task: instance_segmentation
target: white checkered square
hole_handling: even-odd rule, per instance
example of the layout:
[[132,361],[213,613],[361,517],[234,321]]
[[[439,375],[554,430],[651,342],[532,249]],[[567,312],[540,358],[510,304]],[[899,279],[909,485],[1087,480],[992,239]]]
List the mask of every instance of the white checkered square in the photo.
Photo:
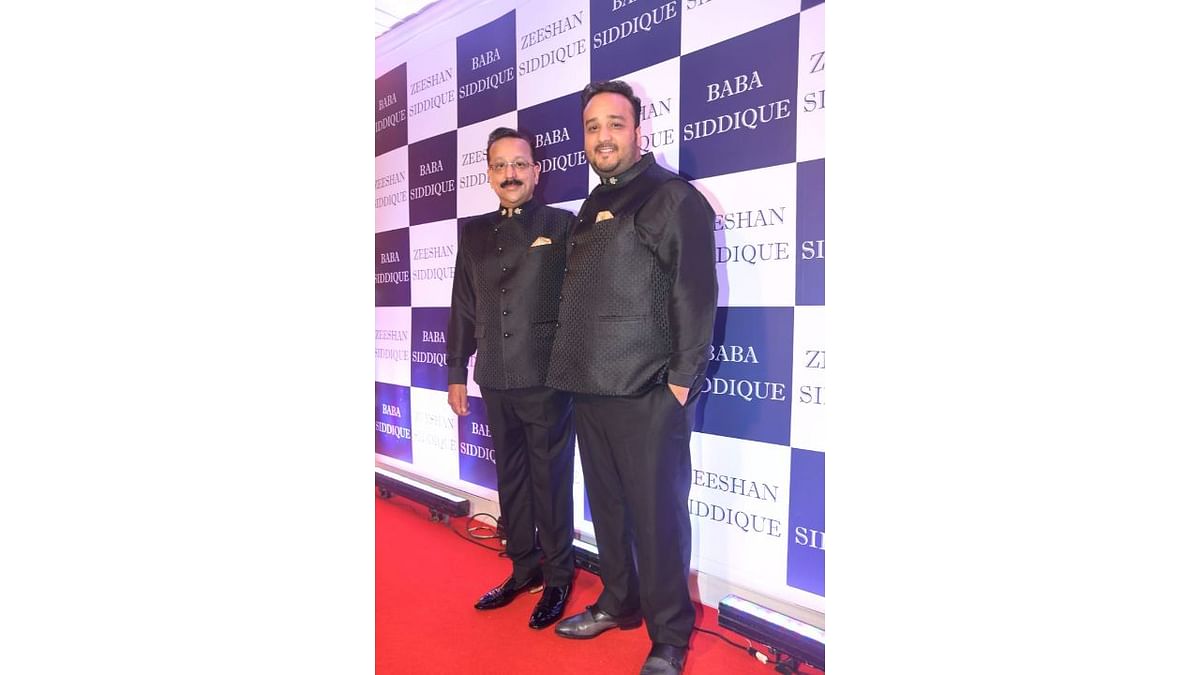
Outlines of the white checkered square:
[[495,210],[499,205],[499,199],[488,181],[488,173],[486,151],[488,135],[497,127],[517,128],[517,111],[513,111],[496,117],[459,129],[457,143],[457,213],[459,217],[470,217],[479,215]]
[[411,144],[457,128],[456,43],[452,38],[415,55],[408,63],[409,96],[408,141]]
[[791,438],[792,447],[818,451],[826,451],[827,408],[828,396],[825,386],[826,347],[825,334],[825,306],[799,306],[794,308],[793,363],[792,387]]
[[788,515],[788,497],[791,448],[784,446],[693,432],[692,441],[692,478],[689,499],[693,538],[692,566],[732,582],[771,595],[776,591],[777,579],[785,577]]
[[517,48],[517,102],[519,108],[525,108],[563,95],[580,91],[589,80],[591,41],[588,0],[559,0],[549,7],[531,4],[518,8],[516,16]]
[[[681,53],[686,54],[753,30],[801,11],[801,0],[686,0],[682,3]],[[769,49],[769,45],[764,45],[764,49]]]
[[459,473],[458,446],[458,417],[448,406],[446,392],[414,387],[410,390],[412,420],[413,464],[421,468],[422,472],[442,482],[457,481]]
[[381,232],[409,226],[408,202],[408,145],[375,157],[375,232]]
[[825,157],[825,136],[824,123],[825,101],[825,50],[824,19],[825,3],[805,10],[801,13],[798,61],[798,85],[796,102],[797,146],[796,161],[804,161]]
[[714,227],[719,295],[718,305],[723,307],[764,306],[792,307],[795,300],[796,210],[794,189],[779,189],[795,182],[795,167],[789,164],[699,179],[691,181],[706,197],[717,215]]
[[396,385],[410,386],[411,382],[410,360],[411,344],[411,307],[376,307],[375,312],[376,337],[375,342],[375,381]]
[[410,266],[412,282],[412,307],[450,307],[454,272],[458,245],[457,220],[444,220],[410,226]]

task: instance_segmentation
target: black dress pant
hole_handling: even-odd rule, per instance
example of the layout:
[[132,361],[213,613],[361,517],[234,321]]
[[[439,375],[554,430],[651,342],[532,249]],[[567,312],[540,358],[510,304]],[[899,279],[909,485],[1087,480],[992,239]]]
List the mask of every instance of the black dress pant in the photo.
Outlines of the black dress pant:
[[545,559],[542,569],[546,585],[555,586],[569,584],[574,573],[573,534],[573,497],[574,437],[571,395],[544,387],[498,390],[481,387],[494,449],[500,507],[507,535],[506,552],[512,561],[514,580],[527,581],[539,566],[539,552],[534,542],[539,541]]
[[599,566],[604,589],[597,602],[599,610],[620,616],[641,609],[652,641],[687,648],[696,613],[688,593],[691,547],[691,531],[687,504],[691,480],[690,437],[695,415],[697,388],[693,388],[686,406],[681,406],[665,383],[642,395],[630,397],[575,395],[575,408],[584,476],[599,552]]

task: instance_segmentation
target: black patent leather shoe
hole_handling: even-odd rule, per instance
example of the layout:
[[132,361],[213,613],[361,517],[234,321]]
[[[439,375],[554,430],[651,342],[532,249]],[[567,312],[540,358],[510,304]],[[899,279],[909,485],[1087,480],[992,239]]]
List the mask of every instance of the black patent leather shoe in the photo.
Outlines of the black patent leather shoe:
[[687,657],[687,649],[677,646],[659,643],[655,643],[652,647],[639,675],[680,675]]
[[496,609],[511,603],[513,599],[523,591],[528,589],[533,592],[544,583],[541,572],[537,571],[527,580],[523,583],[518,583],[511,576],[500,585],[484,594],[475,605],[475,609],[484,610]]
[[544,591],[532,614],[528,626],[533,629],[542,629],[552,624],[560,619],[564,612],[570,590],[570,584],[559,586],[546,586]]
[[639,611],[625,616],[614,616],[595,608],[595,605],[590,605],[582,612],[560,622],[555,629],[555,633],[562,637],[574,639],[588,639],[593,638],[610,629],[619,627],[623,630],[629,630],[640,625],[642,618]]

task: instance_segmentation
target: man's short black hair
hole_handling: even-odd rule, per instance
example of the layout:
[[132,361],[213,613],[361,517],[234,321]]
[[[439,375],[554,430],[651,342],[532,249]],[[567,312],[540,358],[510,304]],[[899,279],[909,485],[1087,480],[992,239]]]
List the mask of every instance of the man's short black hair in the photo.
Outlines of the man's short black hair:
[[591,99],[596,95],[602,93],[614,93],[624,96],[631,103],[634,115],[633,124],[635,128],[640,127],[641,107],[641,102],[628,84],[620,80],[592,82],[584,88],[581,94],[582,103],[581,110],[585,109]]
[[531,159],[533,159],[532,154],[535,146],[533,138],[527,132],[506,127],[498,127],[490,133],[487,140],[486,154],[490,160],[490,148],[493,143],[504,138],[515,138],[523,140],[527,142],[529,146],[531,154]]

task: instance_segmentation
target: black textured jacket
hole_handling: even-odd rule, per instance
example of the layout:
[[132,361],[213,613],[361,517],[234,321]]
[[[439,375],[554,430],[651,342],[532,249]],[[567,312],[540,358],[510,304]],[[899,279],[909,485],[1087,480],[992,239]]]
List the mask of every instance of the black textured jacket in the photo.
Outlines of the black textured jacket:
[[644,154],[637,164],[619,176],[604,179],[585,201],[570,234],[557,330],[546,385],[569,392],[608,395],[635,395],[667,382],[688,388],[696,386],[708,367],[717,298],[714,244],[714,212],[703,195],[679,176],[656,165],[652,154]]
[[[496,389],[511,389],[544,384],[557,315],[567,231],[574,217],[570,212],[530,200],[508,214],[504,208],[475,218],[463,225],[458,251],[447,335],[448,383],[465,385],[468,360],[478,350],[473,378],[481,386]],[[550,244],[532,246],[541,236],[550,239]]]

